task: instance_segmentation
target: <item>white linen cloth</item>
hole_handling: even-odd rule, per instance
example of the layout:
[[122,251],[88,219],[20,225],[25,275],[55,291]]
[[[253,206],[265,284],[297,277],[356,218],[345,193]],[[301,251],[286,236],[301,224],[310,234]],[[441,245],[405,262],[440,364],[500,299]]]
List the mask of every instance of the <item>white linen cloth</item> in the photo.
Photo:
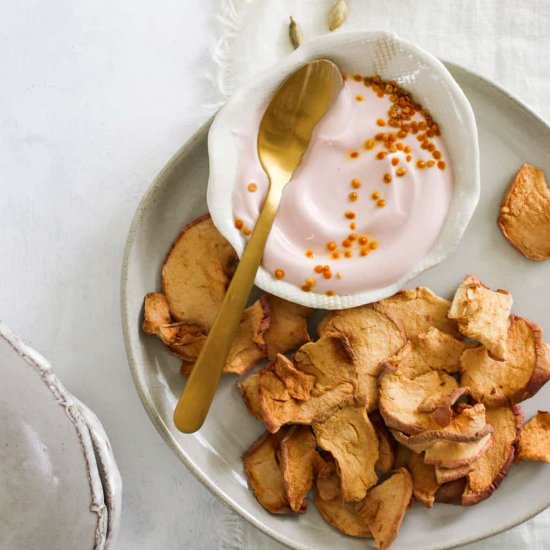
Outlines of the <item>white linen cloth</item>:
[[[550,54],[550,0],[348,0],[349,18],[339,30],[381,30],[394,31],[441,58],[461,65],[500,84],[530,106],[546,119],[550,121]],[[288,36],[288,19],[291,14],[301,25],[307,40],[327,32],[327,14],[334,0],[221,0],[217,17],[218,25],[212,54],[216,65],[215,72],[209,75],[215,85],[211,101],[205,108],[211,110],[220,105],[242,84],[292,51]],[[540,550],[550,548],[550,509],[512,530],[461,548],[469,550],[504,549],[517,550],[521,549]],[[223,520],[225,535],[220,547],[226,550],[261,550],[283,548],[229,510]]]

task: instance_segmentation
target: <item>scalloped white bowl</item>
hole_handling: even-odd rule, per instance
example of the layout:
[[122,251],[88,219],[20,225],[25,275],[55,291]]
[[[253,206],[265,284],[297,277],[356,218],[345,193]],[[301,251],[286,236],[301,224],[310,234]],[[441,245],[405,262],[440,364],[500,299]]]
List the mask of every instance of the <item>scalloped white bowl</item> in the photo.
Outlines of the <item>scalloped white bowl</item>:
[[304,44],[285,59],[259,76],[250,84],[236,93],[218,113],[211,127],[208,138],[210,171],[207,196],[208,206],[215,225],[241,256],[246,242],[233,224],[232,191],[237,180],[239,149],[233,129],[254,124],[255,112],[264,105],[283,80],[300,66],[315,58],[326,57],[335,61],[344,72],[350,74],[380,75],[384,79],[396,81],[413,94],[415,98],[431,112],[440,125],[452,162],[454,185],[452,201],[442,230],[432,249],[405,275],[386,287],[347,295],[330,297],[301,290],[298,286],[275,279],[261,266],[254,282],[263,290],[294,302],[315,308],[336,309],[352,307],[379,300],[396,292],[408,281],[423,271],[441,262],[457,247],[479,201],[480,188],[478,136],[475,119],[469,101],[444,65],[437,59],[417,46],[391,33],[375,32],[355,32],[327,35]]

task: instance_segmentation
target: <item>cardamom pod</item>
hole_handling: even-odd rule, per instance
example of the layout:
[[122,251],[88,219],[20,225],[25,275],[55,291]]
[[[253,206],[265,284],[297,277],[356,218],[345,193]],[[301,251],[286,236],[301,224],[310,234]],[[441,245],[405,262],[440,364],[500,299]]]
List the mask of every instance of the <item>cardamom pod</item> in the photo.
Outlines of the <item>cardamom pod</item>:
[[338,0],[331,9],[328,16],[328,20],[329,30],[332,31],[336,29],[342,25],[345,21],[347,17],[348,13],[348,8],[347,4],[345,0]]
[[289,31],[289,36],[291,43],[296,50],[303,41],[303,33],[300,25],[296,22],[292,16],[290,16]]

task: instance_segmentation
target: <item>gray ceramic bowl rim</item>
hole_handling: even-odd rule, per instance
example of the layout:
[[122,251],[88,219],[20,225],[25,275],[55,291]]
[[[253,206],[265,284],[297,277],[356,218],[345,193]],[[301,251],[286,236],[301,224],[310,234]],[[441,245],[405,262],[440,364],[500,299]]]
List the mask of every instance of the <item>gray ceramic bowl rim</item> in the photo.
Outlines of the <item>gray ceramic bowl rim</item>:
[[[144,389],[141,387],[140,376],[131,346],[131,328],[136,321],[128,319],[128,306],[127,285],[129,266],[129,258],[142,218],[157,190],[163,183],[165,177],[185,154],[205,135],[214,118],[212,117],[197,129],[193,135],[172,157],[159,173],[146,191],[139,204],[130,226],[123,257],[121,277],[121,316],[124,341],[131,373],[139,397],[152,423],[166,442],[186,466],[207,488],[212,494],[218,497],[237,513],[270,537],[290,547],[295,547],[292,541],[287,539],[264,525],[216,487],[212,480],[191,461],[180,447],[176,439],[172,436],[168,427],[157,414],[153,405],[148,402]],[[550,124],[523,101],[496,83],[458,64],[441,60],[449,70],[462,72],[474,77],[500,95],[513,102],[538,123],[550,128]],[[480,537],[466,537],[454,546],[441,545],[438,550],[447,550],[471,543],[480,541],[513,528],[533,518],[550,506],[550,492],[546,503],[541,507],[526,514],[511,522],[507,527],[488,532]]]

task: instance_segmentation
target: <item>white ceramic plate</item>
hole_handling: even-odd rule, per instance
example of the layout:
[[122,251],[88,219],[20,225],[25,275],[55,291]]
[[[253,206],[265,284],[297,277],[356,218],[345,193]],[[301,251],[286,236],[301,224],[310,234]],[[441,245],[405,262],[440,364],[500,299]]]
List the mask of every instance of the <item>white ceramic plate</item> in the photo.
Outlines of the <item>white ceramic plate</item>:
[[[205,195],[208,172],[206,125],[170,161],[142,200],[130,230],[122,273],[122,315],[127,352],[136,387],[150,418],[166,441],[186,465],[214,492],[240,514],[266,533],[291,547],[302,549],[364,548],[366,542],[345,537],[324,523],[312,505],[306,515],[295,518],[273,516],[263,510],[248,489],[239,457],[262,430],[261,425],[247,413],[235,385],[235,378],[228,376],[223,380],[205,425],[194,435],[181,435],[172,424],[172,412],[183,383],[178,373],[178,360],[167,353],[157,340],[140,333],[143,295],[160,287],[159,272],[164,255],[182,227],[192,219],[206,211]],[[474,272],[490,286],[507,288],[514,294],[515,311],[539,323],[550,340],[550,316],[548,285],[550,278],[550,262],[534,263],[523,258],[502,237],[496,223],[499,204],[512,176],[522,162],[531,162],[550,172],[550,127],[526,107],[497,86],[459,67],[447,65],[469,99],[476,114],[480,140],[482,187],[480,203],[459,247],[446,261],[411,281],[410,286],[425,285],[444,296],[449,296],[467,272]],[[531,463],[513,467],[509,476],[490,499],[471,509],[438,504],[432,511],[415,504],[406,517],[400,535],[392,548],[412,550],[442,549],[481,539],[521,523],[550,505],[550,465]],[[524,405],[527,418],[537,410],[550,408],[550,388],[549,384]]]
[[58,550],[106,550],[113,545],[119,522],[121,502],[121,479],[106,435],[96,416],[64,388],[45,359],[25,344],[0,322],[0,369],[2,380],[0,387],[0,548],[8,550],[39,550],[47,548]]

